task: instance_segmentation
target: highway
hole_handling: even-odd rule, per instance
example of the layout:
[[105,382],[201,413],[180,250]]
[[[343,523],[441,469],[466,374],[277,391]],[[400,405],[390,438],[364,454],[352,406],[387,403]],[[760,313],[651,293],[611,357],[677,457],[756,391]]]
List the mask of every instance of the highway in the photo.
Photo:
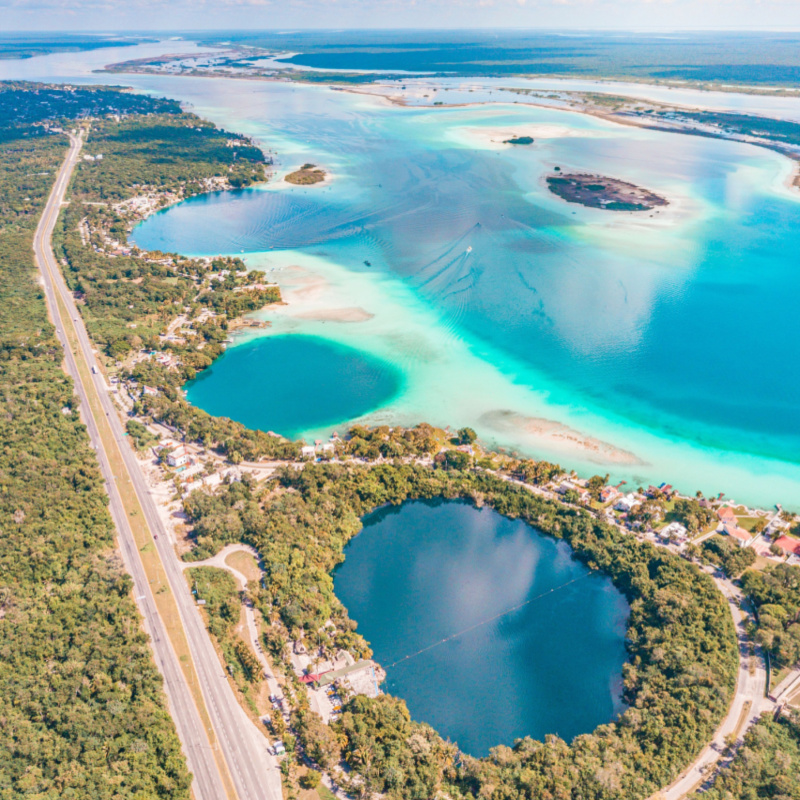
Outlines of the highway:
[[[61,168],[35,234],[34,251],[42,277],[49,310],[64,349],[66,370],[74,380],[82,417],[99,460],[124,561],[134,583],[136,599],[150,636],[156,663],[164,677],[169,706],[194,780],[192,789],[197,800],[223,800],[233,795],[226,788],[232,781],[238,800],[281,800],[281,778],[274,759],[269,754],[267,740],[240,707],[211,642],[135,456],[126,440],[124,428],[100,370],[96,366],[94,350],[74,301],[53,254],[51,240],[54,226],[82,146],[81,136],[70,136],[70,149]],[[119,491],[123,485],[134,490],[175,599],[208,714],[225,760],[220,767],[188,682],[160,616]],[[67,331],[78,344],[77,353],[73,353]],[[112,462],[125,473],[114,475]],[[110,442],[117,453],[105,449]],[[59,299],[68,315],[61,314]]]

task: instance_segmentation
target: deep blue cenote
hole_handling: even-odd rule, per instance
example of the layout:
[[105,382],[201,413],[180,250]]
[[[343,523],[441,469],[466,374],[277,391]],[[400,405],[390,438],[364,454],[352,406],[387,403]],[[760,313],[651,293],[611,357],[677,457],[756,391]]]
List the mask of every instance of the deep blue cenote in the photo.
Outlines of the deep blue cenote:
[[591,571],[574,559],[568,544],[543,535],[523,522],[508,519],[489,508],[478,509],[463,501],[410,501],[399,507],[383,507],[364,518],[364,530],[346,546],[346,559],[334,574],[335,590],[388,674],[383,689],[405,700],[414,719],[428,723],[470,755],[483,756],[496,744],[511,745],[516,738],[554,734],[569,740],[615,718],[623,709],[621,675],[626,655],[624,640],[629,607],[608,577]]

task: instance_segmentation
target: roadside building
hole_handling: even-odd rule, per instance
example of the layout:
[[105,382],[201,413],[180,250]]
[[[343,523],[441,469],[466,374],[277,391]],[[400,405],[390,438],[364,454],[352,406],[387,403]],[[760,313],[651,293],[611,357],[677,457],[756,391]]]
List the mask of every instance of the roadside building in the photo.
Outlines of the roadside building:
[[676,521],[673,521],[659,531],[659,536],[665,540],[681,543],[685,542],[688,538],[688,530],[684,525]]
[[174,468],[186,466],[189,459],[184,447],[179,447],[167,453],[166,459],[167,465]]
[[588,503],[591,499],[590,494],[586,489],[571,481],[566,480],[561,482],[556,491],[563,496],[567,494],[567,492],[575,492],[579,497],[581,503]]
[[614,506],[616,510],[626,513],[632,510],[635,506],[640,504],[640,502],[634,493],[629,493],[623,496],[618,499]]

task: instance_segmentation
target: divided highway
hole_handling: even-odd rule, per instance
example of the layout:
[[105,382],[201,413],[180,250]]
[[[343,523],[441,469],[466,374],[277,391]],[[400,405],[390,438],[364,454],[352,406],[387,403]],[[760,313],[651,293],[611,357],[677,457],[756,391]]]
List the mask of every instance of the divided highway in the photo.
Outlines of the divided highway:
[[[268,751],[268,742],[238,704],[203,623],[161,519],[125,433],[103,377],[96,367],[93,347],[53,254],[51,240],[57,217],[82,146],[82,137],[70,135],[70,149],[56,180],[35,235],[34,251],[43,279],[49,310],[64,349],[66,370],[74,380],[82,414],[104,478],[124,560],[134,582],[136,598],[148,630],[156,662],[163,675],[170,708],[194,779],[193,789],[196,800],[222,800],[234,796],[241,800],[281,800],[281,778],[276,764]],[[225,760],[221,762],[210,740],[188,682],[160,616],[119,489],[133,489],[174,596],[209,717]],[[114,475],[112,461],[122,474]],[[75,353],[69,340],[78,345]]]

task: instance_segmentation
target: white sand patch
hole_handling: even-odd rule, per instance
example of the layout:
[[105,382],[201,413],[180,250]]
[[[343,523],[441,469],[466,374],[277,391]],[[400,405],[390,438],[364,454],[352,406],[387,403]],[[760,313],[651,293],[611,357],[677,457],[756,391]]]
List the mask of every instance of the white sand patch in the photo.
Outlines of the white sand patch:
[[294,314],[294,318],[301,319],[331,322],[354,323],[365,322],[373,318],[373,314],[360,307],[349,307],[347,308],[325,308],[312,311],[301,312]]
[[[548,123],[525,123],[511,127],[492,127],[486,126],[454,127],[448,134],[459,141],[484,149],[506,149],[511,148],[523,150],[529,147],[535,147],[537,141],[582,137],[601,137],[608,134],[601,130],[575,128],[567,126]],[[531,137],[534,141],[529,145],[512,144],[506,143],[512,139],[517,139],[522,137]]]

